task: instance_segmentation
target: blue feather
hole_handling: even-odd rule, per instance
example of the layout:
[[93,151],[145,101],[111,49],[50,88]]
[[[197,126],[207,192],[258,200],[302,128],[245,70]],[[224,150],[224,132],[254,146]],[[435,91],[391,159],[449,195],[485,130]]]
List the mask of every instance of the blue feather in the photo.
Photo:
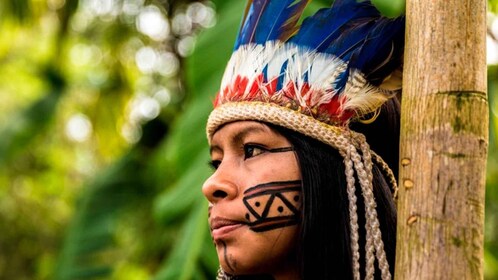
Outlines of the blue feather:
[[243,22],[235,43],[234,50],[238,50],[239,46],[247,44],[253,41],[254,36],[260,19],[264,11],[270,0],[256,0],[248,2],[248,8],[246,8],[246,13],[243,19]]
[[333,54],[344,61],[348,61],[353,53],[358,47],[362,45],[365,40],[366,36],[375,23],[375,19],[369,19],[352,24],[349,24],[333,42],[324,52],[327,53]]
[[351,56],[348,68],[355,68],[361,70],[369,81],[374,84],[378,84],[390,73],[396,69],[401,62],[401,59],[404,41],[404,18],[402,17],[395,20],[384,18],[379,19],[374,28],[370,31],[361,47],[358,48]]
[[249,1],[246,15],[243,20],[243,23],[234,47],[235,51],[241,45],[252,43],[263,44],[267,41],[276,40],[286,41],[296,29],[296,24],[304,9],[310,0],[287,0],[281,1],[259,0]]
[[255,42],[259,44],[263,44],[267,41],[275,40],[286,41],[291,34],[296,30],[295,26],[305,7],[310,0],[286,0],[284,1],[273,1],[269,3],[262,15],[256,29],[256,35]]
[[350,23],[356,19],[363,18],[374,18],[379,16],[379,12],[367,2],[356,2],[356,0],[336,0],[332,8],[327,8],[321,9],[314,15],[304,20],[299,32],[293,37],[289,41],[298,45],[306,46],[319,52],[323,52],[329,47],[332,42],[340,36]]
[[[395,20],[384,18],[374,20],[367,30],[361,30],[363,40],[359,40],[342,59],[348,62],[348,66],[346,70],[337,77],[336,84],[336,90],[341,91],[345,86],[352,69],[357,69],[361,71],[369,82],[374,85],[378,85],[403,62],[401,61],[404,39],[404,18],[399,18]],[[348,40],[352,37],[357,37],[350,34],[361,31],[356,29],[345,31],[343,35]],[[332,48],[336,47],[336,42],[333,42]]]

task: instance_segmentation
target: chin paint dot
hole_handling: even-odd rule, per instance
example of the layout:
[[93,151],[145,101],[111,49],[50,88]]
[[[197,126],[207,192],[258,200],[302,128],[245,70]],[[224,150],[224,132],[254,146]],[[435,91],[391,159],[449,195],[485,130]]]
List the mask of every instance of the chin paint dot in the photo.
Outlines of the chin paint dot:
[[293,197],[294,201],[297,201],[295,202],[299,201],[299,197],[297,194],[295,197],[294,195],[294,199]]
[[260,206],[260,202],[255,202],[255,206],[258,207]]
[[283,212],[284,208],[281,206],[280,206],[277,208],[278,212],[281,212],[279,213]]
[[245,218],[248,220],[250,220],[250,215],[247,213],[246,212]]

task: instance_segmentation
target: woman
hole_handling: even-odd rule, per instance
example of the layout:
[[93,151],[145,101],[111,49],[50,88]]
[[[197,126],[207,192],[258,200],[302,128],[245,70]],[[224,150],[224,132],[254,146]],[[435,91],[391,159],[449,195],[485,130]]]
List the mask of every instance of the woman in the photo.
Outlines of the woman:
[[221,266],[219,279],[330,279],[391,278],[394,266],[396,215],[393,199],[395,188],[394,174],[389,167],[397,167],[398,106],[394,95],[400,88],[399,72],[403,41],[403,19],[384,19],[370,3],[353,0],[336,0],[332,8],[321,10],[303,22],[299,30],[295,32],[298,19],[307,1],[289,1],[250,1],[232,56],[227,66],[207,127],[214,173],[204,184],[203,191],[210,203],[210,227]]

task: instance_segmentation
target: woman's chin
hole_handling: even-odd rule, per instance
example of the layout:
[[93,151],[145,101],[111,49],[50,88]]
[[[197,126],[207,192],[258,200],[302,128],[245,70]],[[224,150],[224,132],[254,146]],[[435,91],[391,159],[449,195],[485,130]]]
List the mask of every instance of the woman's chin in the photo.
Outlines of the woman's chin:
[[223,248],[217,247],[220,265],[225,272],[234,275],[243,275],[252,274],[257,272],[257,268],[248,265],[249,260],[244,260],[242,255],[241,257],[237,251],[229,253],[226,253]]

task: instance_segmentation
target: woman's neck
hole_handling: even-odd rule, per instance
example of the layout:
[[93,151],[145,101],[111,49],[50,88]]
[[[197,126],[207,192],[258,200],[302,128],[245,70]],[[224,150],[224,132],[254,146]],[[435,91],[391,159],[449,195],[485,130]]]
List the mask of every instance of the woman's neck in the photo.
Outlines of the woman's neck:
[[288,266],[283,269],[281,269],[277,272],[272,274],[274,280],[299,280],[301,279],[299,275],[300,275],[299,270],[297,265],[292,265],[294,266]]

